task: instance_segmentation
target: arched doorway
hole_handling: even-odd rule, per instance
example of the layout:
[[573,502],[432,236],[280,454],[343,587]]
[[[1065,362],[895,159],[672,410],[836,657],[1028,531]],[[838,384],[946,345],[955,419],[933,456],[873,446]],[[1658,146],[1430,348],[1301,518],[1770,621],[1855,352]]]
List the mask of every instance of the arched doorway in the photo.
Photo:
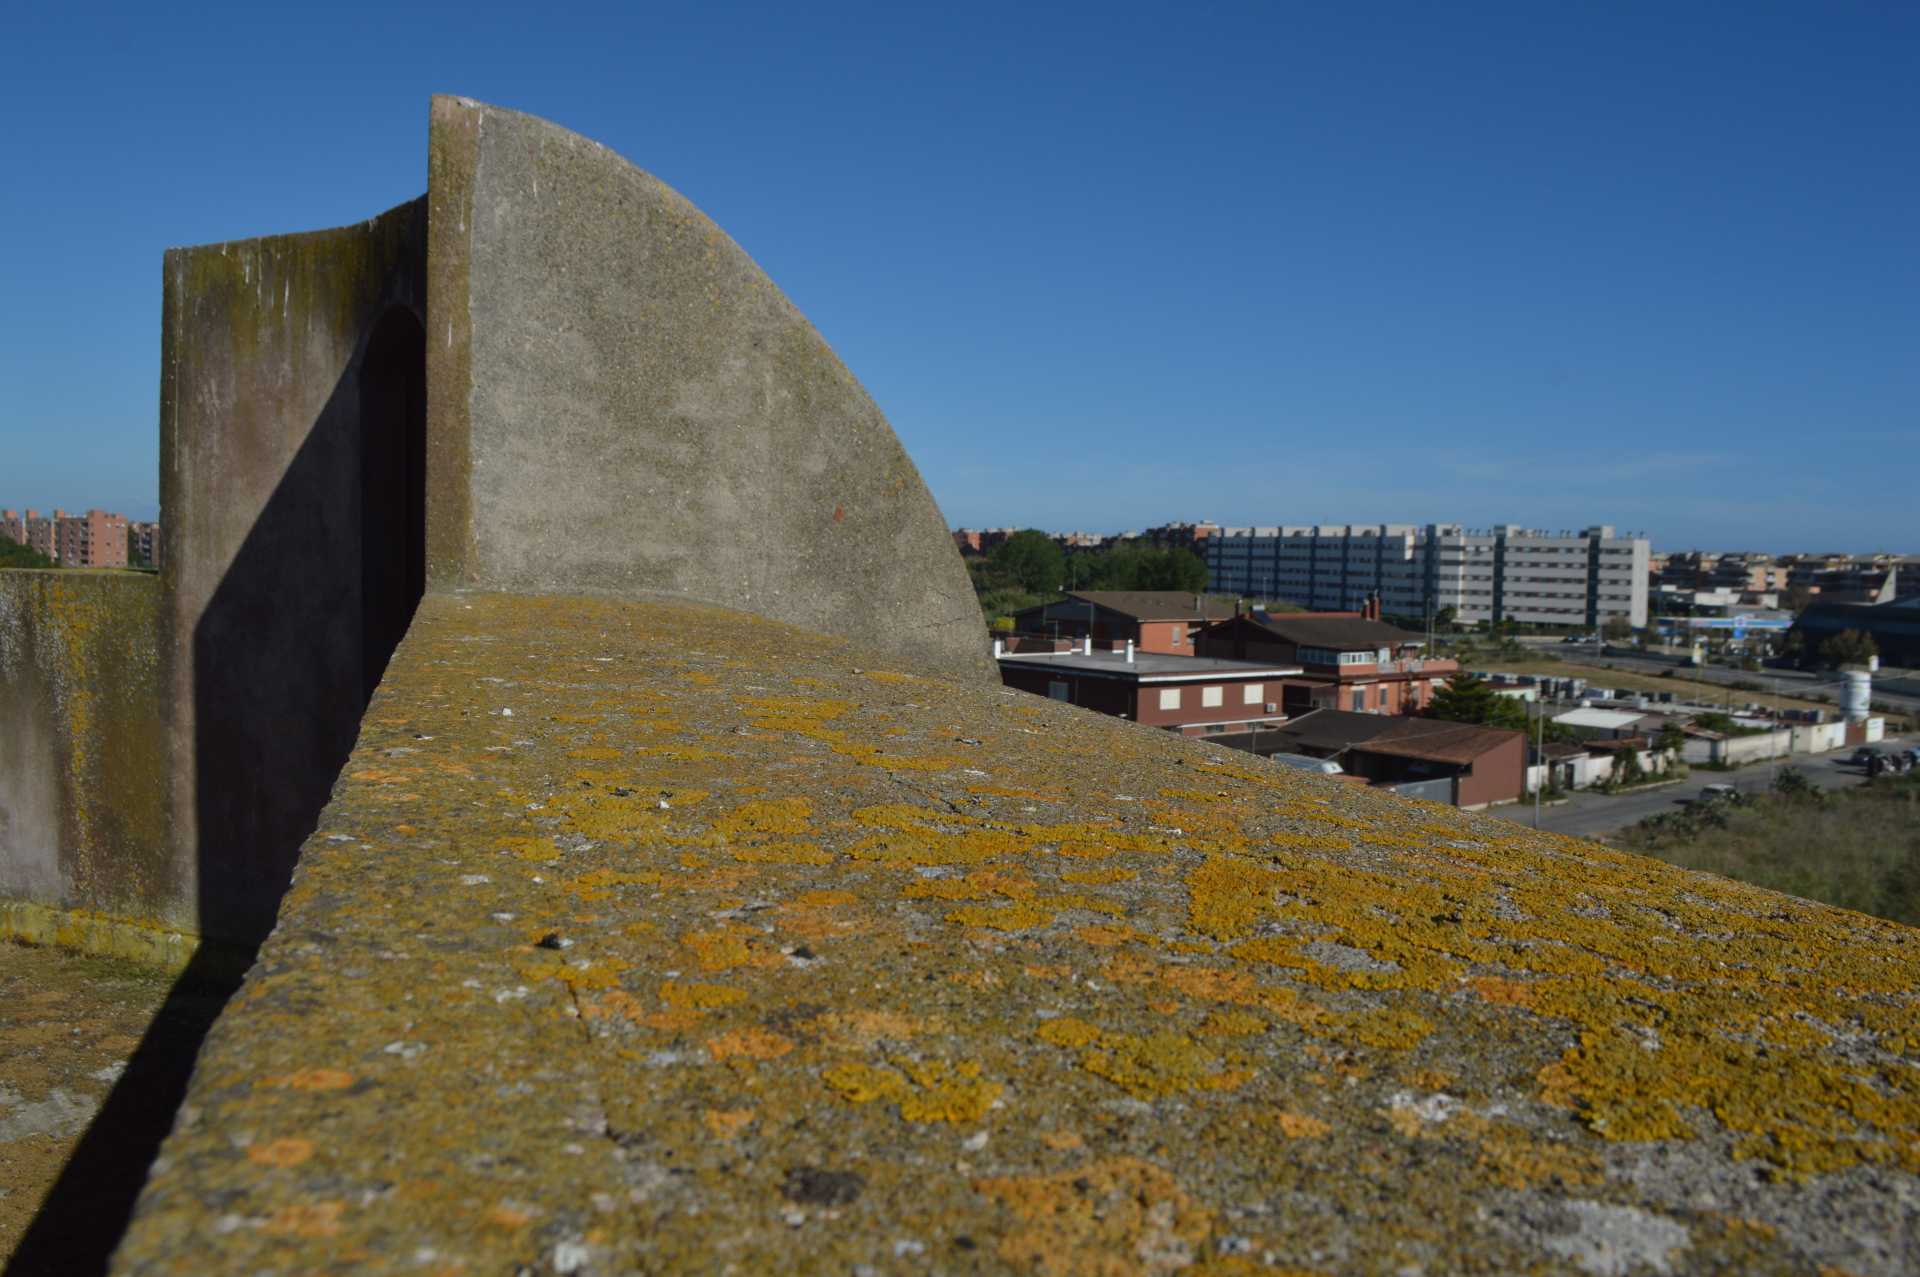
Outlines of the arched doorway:
[[395,306],[382,315],[367,343],[360,376],[360,419],[362,482],[361,537],[363,695],[370,698],[408,625],[425,587],[425,331],[411,310]]

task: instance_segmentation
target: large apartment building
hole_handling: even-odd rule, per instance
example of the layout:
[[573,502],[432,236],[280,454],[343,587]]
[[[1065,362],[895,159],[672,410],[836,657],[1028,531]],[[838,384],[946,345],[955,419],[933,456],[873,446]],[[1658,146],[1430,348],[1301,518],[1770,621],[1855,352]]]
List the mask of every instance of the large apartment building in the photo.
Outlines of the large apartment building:
[[1202,542],[1212,591],[1288,601],[1315,611],[1359,610],[1376,594],[1384,614],[1405,618],[1424,617],[1450,607],[1460,622],[1510,619],[1525,623],[1595,626],[1619,615],[1637,627],[1646,625],[1650,546],[1645,536],[1618,536],[1612,526],[1598,525],[1575,532],[1552,533],[1506,525],[1474,531],[1455,524],[1388,525],[1227,527]]
[[[64,509],[56,509],[48,517],[31,508],[19,513],[11,508],[0,510],[0,536],[24,544],[63,567],[128,567],[129,521],[120,514],[93,509],[82,515],[69,515]],[[157,524],[135,525],[152,530],[146,534],[146,543],[157,556]]]

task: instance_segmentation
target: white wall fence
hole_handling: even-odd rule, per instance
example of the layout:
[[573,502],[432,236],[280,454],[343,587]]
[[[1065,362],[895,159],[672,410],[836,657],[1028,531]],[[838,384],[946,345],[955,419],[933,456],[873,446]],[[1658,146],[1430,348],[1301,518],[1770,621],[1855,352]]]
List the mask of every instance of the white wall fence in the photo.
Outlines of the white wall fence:
[[[1724,740],[1688,738],[1680,754],[1687,763],[1740,765],[1774,759],[1785,761],[1793,756],[1832,752],[1846,747],[1846,722],[1796,725]],[[1582,789],[1607,780],[1613,776],[1613,754],[1588,754],[1554,761],[1551,765],[1560,788]],[[1637,754],[1644,773],[1659,771],[1661,753],[1649,750]],[[1866,739],[1871,742],[1884,739],[1884,718],[1874,717],[1866,722]],[[1527,793],[1539,784],[1544,768],[1537,764],[1527,769]]]

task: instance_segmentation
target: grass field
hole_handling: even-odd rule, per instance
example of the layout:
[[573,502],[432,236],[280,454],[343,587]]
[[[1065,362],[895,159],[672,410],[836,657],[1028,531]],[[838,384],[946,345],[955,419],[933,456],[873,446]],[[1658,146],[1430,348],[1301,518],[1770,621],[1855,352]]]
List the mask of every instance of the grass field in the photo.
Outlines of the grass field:
[[1920,927],[1920,776],[1880,778],[1862,787],[1795,796],[1767,796],[1749,805],[1717,807],[1702,817],[1678,814],[1640,823],[1611,840],[1614,845],[1673,863]]

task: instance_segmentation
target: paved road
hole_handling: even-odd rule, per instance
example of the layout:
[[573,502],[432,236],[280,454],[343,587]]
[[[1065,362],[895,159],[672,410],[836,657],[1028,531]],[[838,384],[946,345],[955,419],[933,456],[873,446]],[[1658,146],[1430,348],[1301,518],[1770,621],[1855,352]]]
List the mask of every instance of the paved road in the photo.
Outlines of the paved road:
[[[1601,655],[1597,646],[1561,644],[1557,639],[1522,638],[1521,643],[1529,648],[1560,657],[1565,662],[1599,671],[1590,681],[1605,685],[1604,670],[1612,669],[1652,676],[1671,670],[1676,678],[1723,685],[1739,682],[1758,683],[1763,689],[1787,697],[1804,697],[1818,691],[1838,702],[1841,677],[1833,671],[1813,671],[1768,667],[1758,671],[1744,671],[1719,666],[1679,667],[1664,661],[1644,658]],[[1872,695],[1874,702],[1882,702],[1899,712],[1920,715],[1920,696],[1884,687],[1885,680],[1913,678],[1913,673],[1889,668],[1876,675]],[[1491,660],[1475,664],[1498,670],[1498,662]],[[1742,692],[1731,693],[1733,704],[1742,703]]]
[[[1753,792],[1764,791],[1770,783],[1770,764],[1761,762],[1729,772],[1696,771],[1680,784],[1626,792],[1616,796],[1578,790],[1564,804],[1542,808],[1541,824],[1544,829],[1585,837],[1603,836],[1663,812],[1676,810],[1708,784],[1725,783]],[[1793,765],[1821,788],[1840,788],[1864,783],[1865,774],[1862,768],[1846,765],[1851,749],[1828,754],[1781,759],[1779,766]],[[1533,806],[1528,802],[1494,809],[1494,814],[1521,824],[1533,824]],[[1884,749],[1906,748],[1915,743],[1909,739],[1890,739],[1879,744]]]

